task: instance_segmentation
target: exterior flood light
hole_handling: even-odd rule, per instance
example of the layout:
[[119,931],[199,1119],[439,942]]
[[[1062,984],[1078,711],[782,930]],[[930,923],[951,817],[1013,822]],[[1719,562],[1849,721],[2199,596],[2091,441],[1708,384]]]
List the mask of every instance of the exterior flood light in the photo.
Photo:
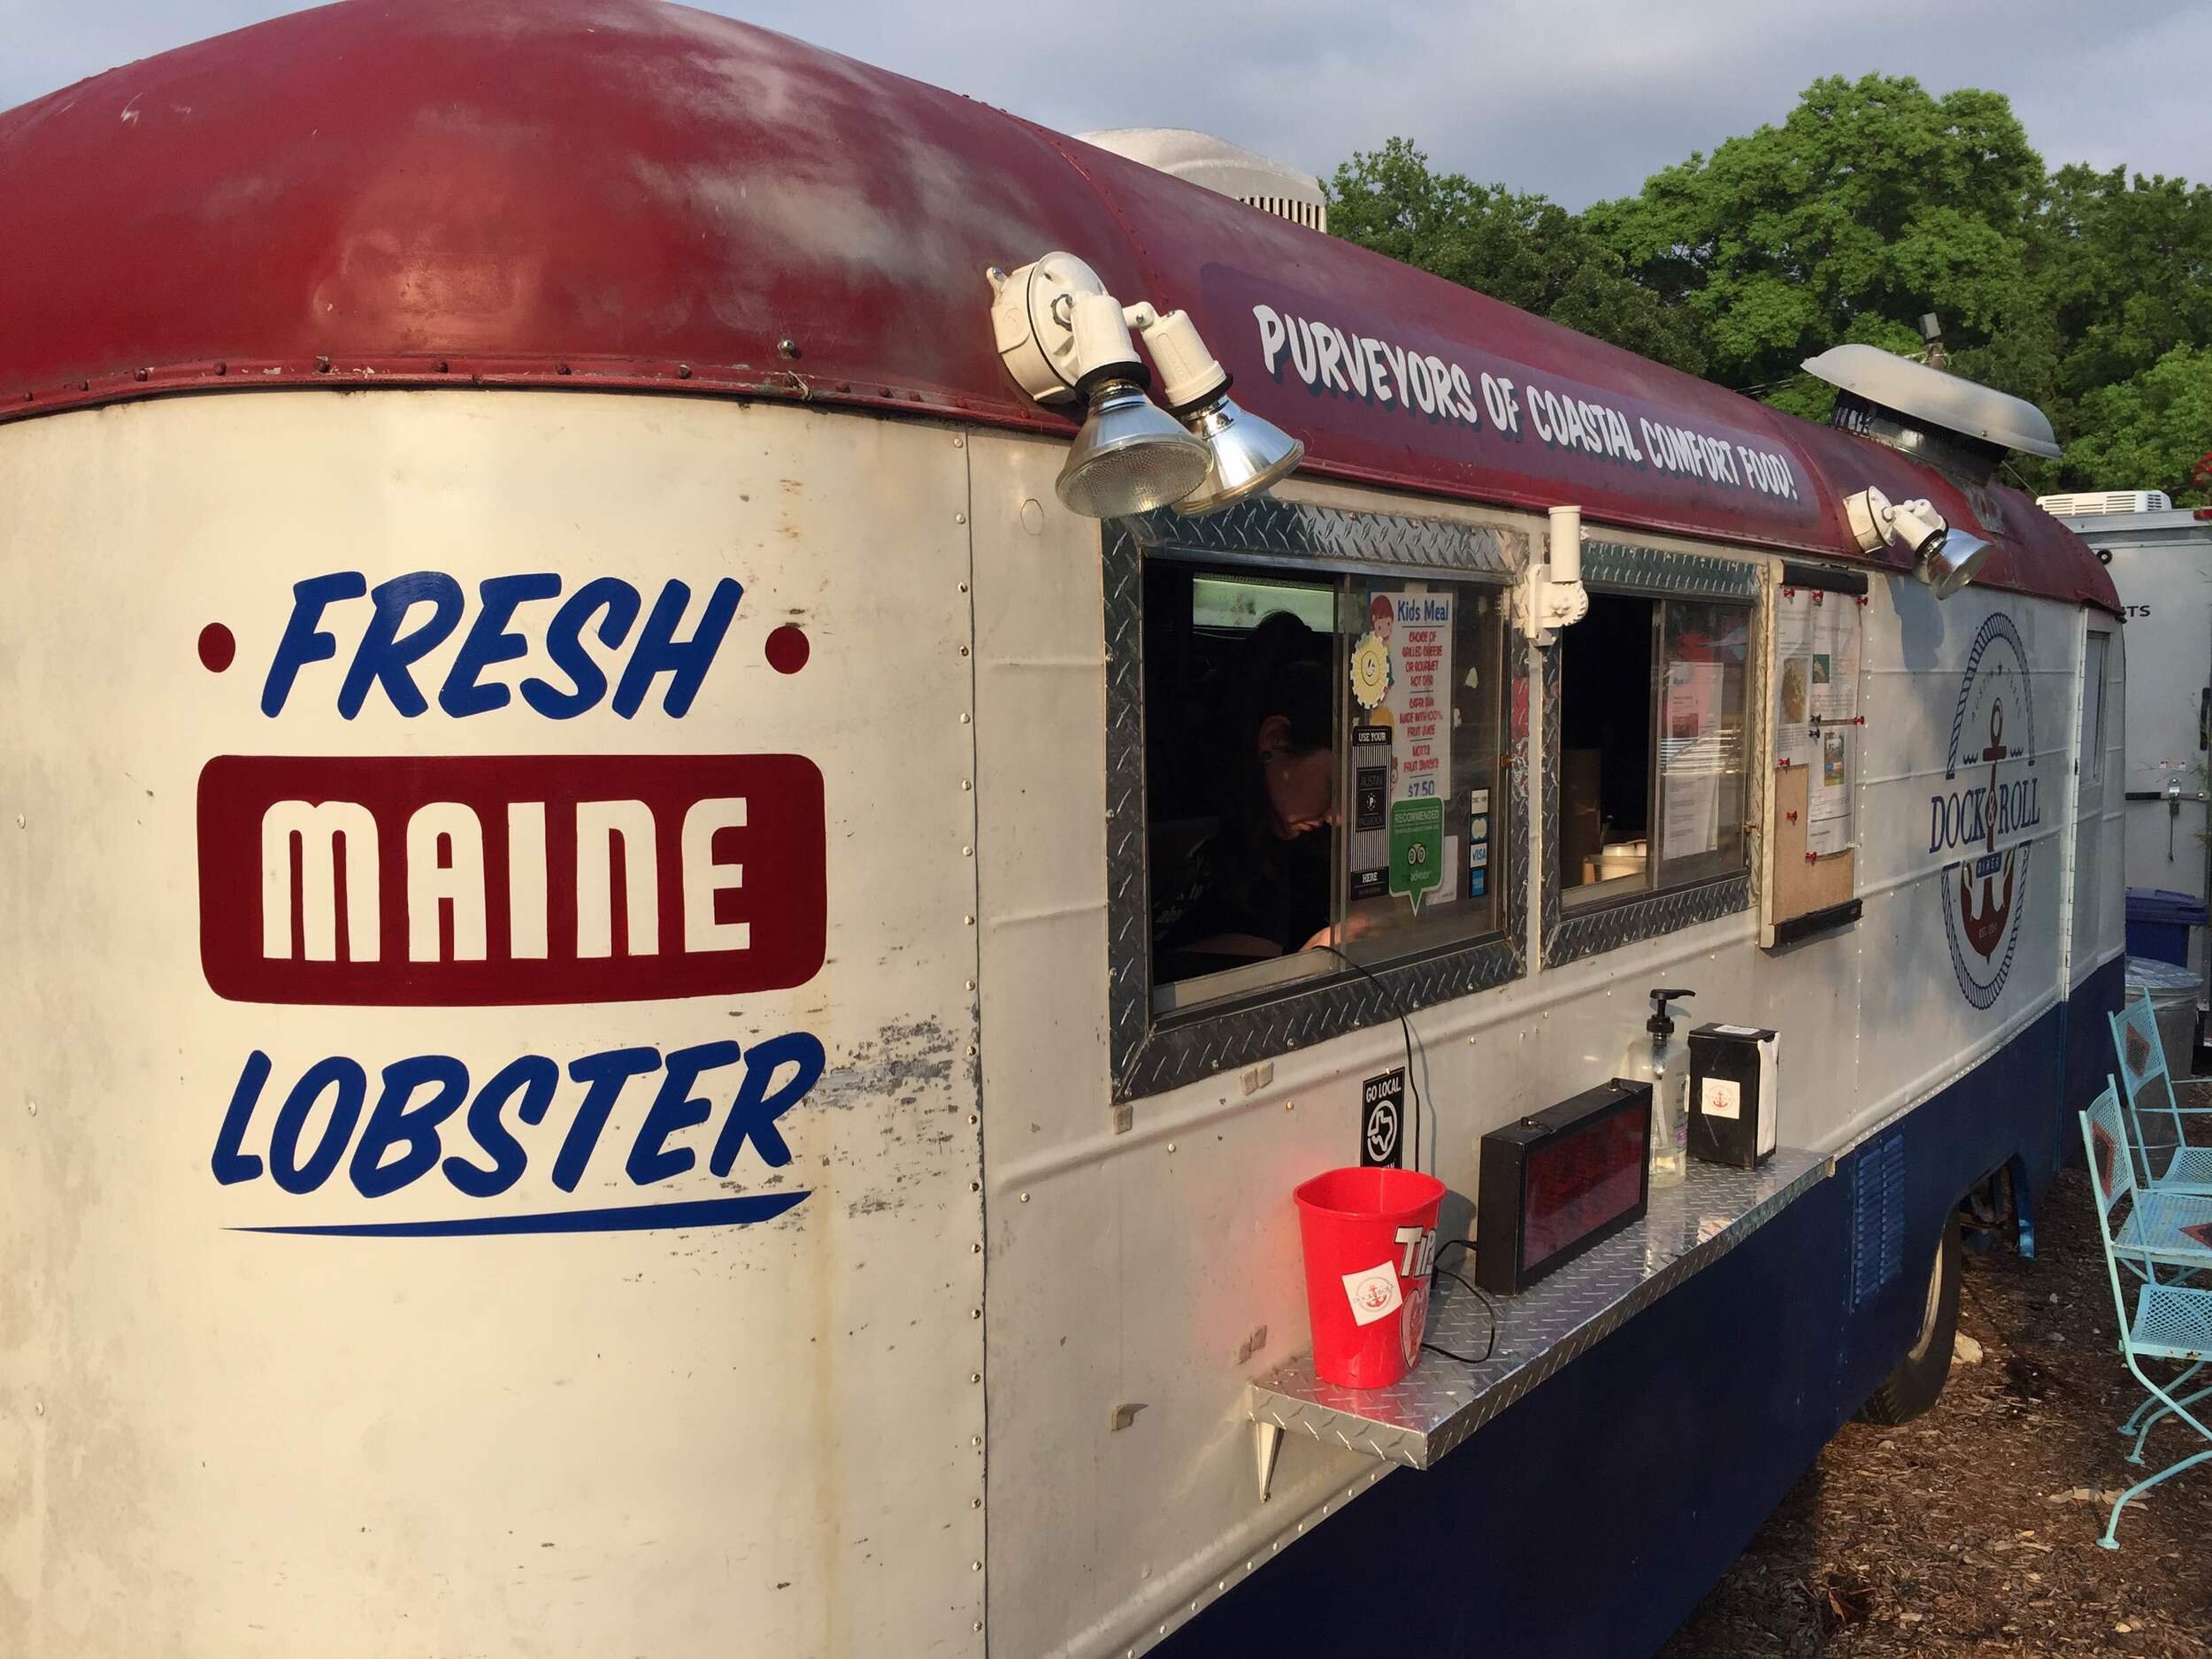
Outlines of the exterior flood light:
[[1147,511],[1179,501],[1205,480],[1210,468],[1207,446],[1156,405],[1133,379],[1110,378],[1094,383],[1088,413],[1056,480],[1056,492],[1065,506],[1080,514],[1102,518]]
[[1892,542],[1901,542],[1915,557],[1916,572],[1940,601],[1968,587],[1993,550],[1992,544],[1977,535],[1951,526],[1925,498],[1893,504],[1878,489],[1870,488],[1848,498],[1845,503],[1851,529],[1862,549],[1870,553]]
[[[1010,374],[1029,396],[1044,404],[1085,400],[1088,412],[1056,482],[1058,497],[1072,511],[1096,518],[1119,517],[1169,505],[1187,515],[1214,511],[1263,491],[1294,470],[1303,456],[1303,445],[1229,398],[1230,376],[1206,348],[1186,312],[1160,314],[1147,302],[1124,308],[1085,261],[1056,251],[1009,274],[993,268],[993,321],[997,349]],[[1163,375],[1166,412],[1151,401],[1134,341],[1142,334]]]

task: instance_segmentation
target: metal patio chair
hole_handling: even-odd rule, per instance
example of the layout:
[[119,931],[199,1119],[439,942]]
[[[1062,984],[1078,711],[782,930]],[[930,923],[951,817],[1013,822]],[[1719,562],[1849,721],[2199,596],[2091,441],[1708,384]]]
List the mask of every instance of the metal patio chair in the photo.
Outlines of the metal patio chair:
[[[2184,1126],[2187,1117],[2206,1115],[2208,1109],[2179,1106],[2147,989],[2135,1001],[2108,1018],[2118,1058],[2140,1183],[2157,1193],[2212,1196],[2212,1147],[2189,1146]],[[2154,1148],[2146,1131],[2146,1110],[2171,1125],[2171,1145],[2162,1139]]]
[[[2189,1409],[2212,1392],[2212,1386],[2177,1394],[2212,1358],[2212,1290],[2159,1280],[2157,1262],[2142,1248],[2120,1242],[2127,1224],[2116,1224],[2115,1213],[2123,1203],[2143,1198],[2125,1136],[2116,1083],[2108,1086],[2080,1117],[2100,1230],[2116,1304],[2123,1359],[2157,1407],[2140,1421],[2130,1462],[2141,1464],[2143,1445],[2153,1427],[2170,1416],[2185,1423],[2207,1442],[2207,1448],[2179,1460],[2119,1494],[2100,1546],[2116,1550],[2117,1519],[2126,1504],[2176,1474],[2212,1458],[2212,1428]],[[2143,1370],[2143,1359],[2164,1360],[2185,1366],[2177,1376],[2162,1385]],[[2124,1262],[2135,1280],[2132,1308],[2120,1270]],[[2212,1243],[2212,1218],[2202,1224],[2207,1243]],[[2185,1231],[2194,1235],[2199,1224],[2189,1224]]]

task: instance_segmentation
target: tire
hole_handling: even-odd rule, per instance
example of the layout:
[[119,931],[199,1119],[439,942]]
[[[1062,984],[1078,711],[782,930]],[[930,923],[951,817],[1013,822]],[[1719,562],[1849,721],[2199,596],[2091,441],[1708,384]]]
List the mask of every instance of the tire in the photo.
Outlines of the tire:
[[1861,1417],[1876,1425],[1896,1425],[1922,1415],[1936,1402],[1948,1377],[1957,1323],[1962,1263],[1959,1225],[1955,1216],[1946,1219],[1931,1268],[1922,1325],[1913,1344],[1862,1407]]

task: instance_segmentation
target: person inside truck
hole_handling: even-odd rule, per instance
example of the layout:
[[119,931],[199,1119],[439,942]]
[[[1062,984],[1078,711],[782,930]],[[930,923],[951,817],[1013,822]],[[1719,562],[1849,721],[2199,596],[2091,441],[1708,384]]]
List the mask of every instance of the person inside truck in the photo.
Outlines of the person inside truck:
[[1253,629],[1221,692],[1225,711],[1209,723],[1214,736],[1209,758],[1215,828],[1154,874],[1154,956],[1156,981],[1171,982],[1297,951],[1327,934],[1332,829],[1338,810],[1329,641],[1294,616],[1276,611]]

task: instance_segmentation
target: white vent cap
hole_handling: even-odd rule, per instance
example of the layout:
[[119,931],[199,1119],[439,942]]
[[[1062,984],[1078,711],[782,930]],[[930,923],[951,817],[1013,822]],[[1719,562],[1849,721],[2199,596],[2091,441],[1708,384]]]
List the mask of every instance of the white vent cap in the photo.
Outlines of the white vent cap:
[[1839,345],[1801,362],[1802,369],[1840,389],[1935,428],[2028,453],[2055,459],[2062,452],[2047,415],[2024,400],[1866,344]]

